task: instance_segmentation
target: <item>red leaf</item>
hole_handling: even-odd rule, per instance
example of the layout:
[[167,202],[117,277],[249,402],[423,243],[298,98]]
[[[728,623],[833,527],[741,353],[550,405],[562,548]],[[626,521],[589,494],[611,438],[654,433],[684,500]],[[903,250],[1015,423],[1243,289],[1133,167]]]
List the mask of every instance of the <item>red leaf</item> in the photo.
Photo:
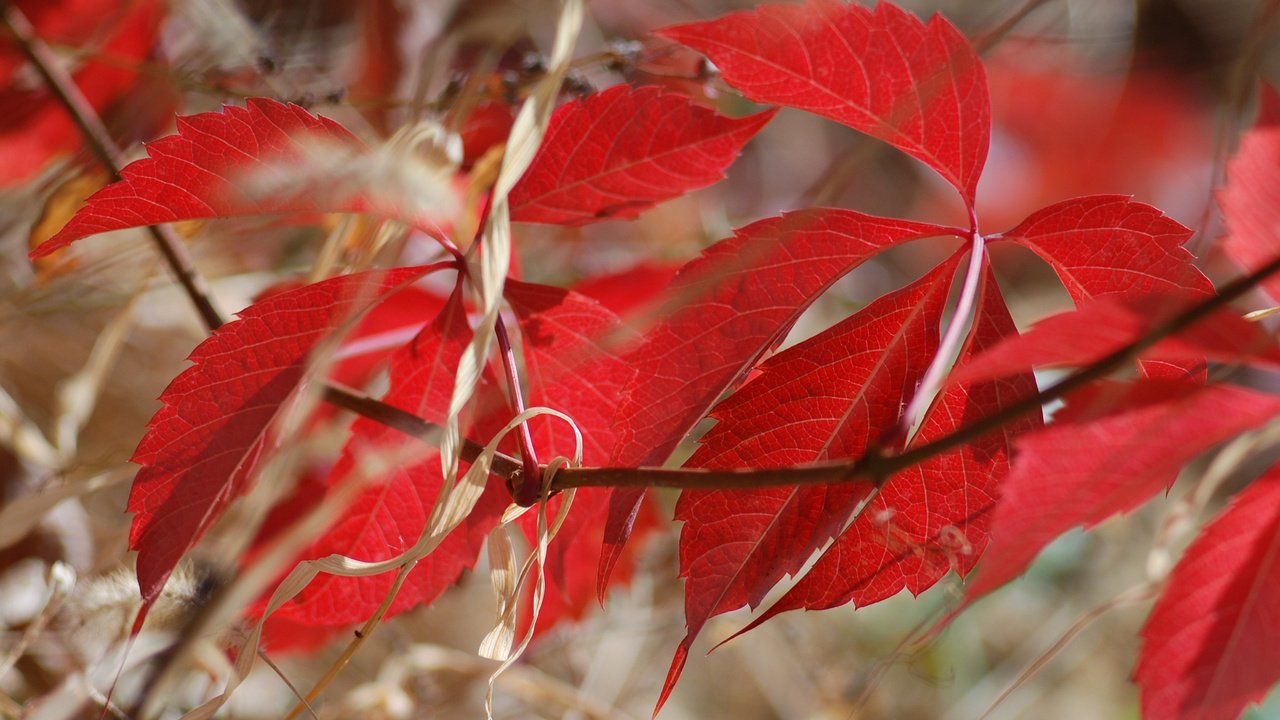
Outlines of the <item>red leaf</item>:
[[[548,562],[548,586],[537,622],[537,632],[541,633],[551,629],[561,622],[581,618],[593,604],[596,575],[595,570],[602,547],[605,505],[609,496],[600,488],[584,488],[579,490],[569,517],[551,545],[551,550],[557,553],[550,556],[562,569]],[[661,521],[653,503],[645,503],[641,508],[635,527],[637,540],[643,540],[649,533],[659,531],[666,522]],[[610,578],[610,587],[624,585],[631,579],[635,552],[624,552]],[[528,612],[520,620],[519,633],[527,628]],[[566,535],[571,522],[580,526],[570,535]],[[532,593],[524,599],[527,608],[532,608]],[[631,549],[643,546],[632,543]],[[593,491],[584,495],[585,490]]]
[[[415,286],[410,286],[389,296],[371,309],[354,328],[344,335],[340,347],[334,352],[328,374],[330,379],[351,387],[363,387],[385,363],[391,353],[414,338],[426,324],[438,315],[447,299],[434,292]],[[301,287],[306,283],[300,280],[286,280],[271,286],[257,295],[254,302],[259,302],[274,295]]]
[[514,112],[512,106],[502,101],[484,100],[471,110],[459,132],[463,145],[463,167],[469,169],[493,146],[505,143],[514,122]]
[[[724,468],[797,465],[860,456],[895,424],[938,347],[938,327],[958,261],[957,255],[908,287],[885,296],[834,327],[763,362],[759,375],[717,406],[712,415],[720,420],[688,463],[696,467]],[[681,535],[681,574],[686,580],[685,614],[688,631],[678,650],[658,705],[662,705],[678,678],[690,646],[709,617],[746,605],[756,606],[784,574],[797,572],[810,555],[837,533],[871,489],[865,484],[843,484],[784,487],[753,491],[684,491],[676,507],[676,519],[686,522]]]
[[[852,602],[861,607],[890,597],[907,588],[915,596],[934,585],[950,568],[965,576],[985,549],[991,513],[999,484],[1008,472],[1014,437],[1042,425],[1038,416],[1007,423],[1002,429],[960,449],[930,459],[891,478],[838,539],[788,593],[742,631],[748,630],[785,611],[826,609]],[[1006,381],[950,385],[937,399],[912,443],[917,446],[947,435],[1036,392],[1035,379],[1026,371]],[[962,365],[1002,339],[1016,335],[1016,329],[993,277],[988,270],[978,307],[975,324],[958,361]]]
[[[1264,87],[1262,93],[1263,111],[1254,127],[1244,135],[1236,152],[1227,166],[1227,183],[1219,198],[1228,234],[1222,247],[1234,261],[1247,270],[1255,270],[1280,255],[1280,170],[1280,97],[1271,87]],[[1273,276],[1261,286],[1274,299],[1280,299],[1280,277]]]
[[826,0],[812,0],[804,5],[765,5],[753,11],[733,13],[717,19],[663,29],[659,34],[707,54],[728,83],[754,101],[789,106],[819,114],[886,141],[933,168],[958,189],[969,207],[988,151],[990,124],[988,92],[982,64],[962,34],[943,17],[935,15],[927,26],[914,16],[884,1],[873,9]]
[[1280,676],[1280,526],[1280,472],[1275,468],[1236,496],[1228,508],[1203,529],[1175,568],[1141,633],[1144,641],[1134,677],[1141,689],[1143,717],[1234,720],[1249,704],[1259,702]]
[[290,212],[374,212],[432,227],[426,206],[439,199],[420,186],[428,200],[416,203],[395,199],[408,189],[393,187],[385,170],[377,168],[368,149],[339,123],[311,114],[299,107],[264,98],[249,99],[246,108],[228,106],[220,113],[205,113],[178,119],[178,132],[147,145],[148,156],[122,169],[123,180],[98,191],[59,233],[35,249],[30,257],[40,258],[86,236],[109,231],[183,220]]
[[[516,315],[523,340],[529,405],[549,406],[572,416],[583,436],[583,457],[585,465],[604,465],[614,444],[613,405],[632,369],[616,352],[626,338],[615,314],[593,299],[569,290],[508,280],[505,291],[508,303]],[[552,585],[550,593],[566,601],[561,610],[576,616],[584,607],[589,596],[581,596],[584,575],[599,562],[599,542],[582,549],[585,538],[601,536],[608,491],[603,488],[582,488],[550,549],[546,574]],[[571,456],[575,445],[571,429],[561,420],[536,418],[530,424],[534,442],[544,462],[557,455]],[[532,543],[536,537],[536,516],[527,513],[522,524]],[[559,510],[561,499],[552,498],[547,511],[552,518]]]
[[1119,195],[1099,195],[1066,200],[1038,211],[1001,237],[1026,246],[1051,264],[1077,305],[1088,298],[1107,293],[1146,294],[1214,294],[1212,283],[1193,265],[1194,257],[1181,246],[1191,237],[1192,231],[1164,215],[1156,208]]
[[546,137],[530,167],[512,191],[510,198],[512,220],[526,222],[579,225],[604,219],[633,217],[656,203],[716,182],[746,144],[777,112],[771,111],[740,119],[728,118],[692,103],[687,97],[652,87],[633,88],[622,84],[559,107],[552,117]]
[[[530,404],[550,406],[572,416],[583,432],[584,463],[595,466],[606,463],[614,443],[613,407],[625,381],[632,373],[631,367],[619,357],[618,349],[627,342],[616,315],[597,301],[573,291],[508,279],[504,294],[517,318],[524,343],[525,377]],[[574,434],[564,421],[536,417],[530,422],[536,445],[544,454],[571,457],[574,449]]]
[[[1080,310],[1058,314],[1037,322],[1024,336],[1008,338],[951,375],[949,382],[971,382],[1019,372],[1028,367],[1086,367],[1148,334],[1201,300],[1159,295],[1136,298],[1106,296],[1083,302]],[[1206,359],[1222,363],[1253,362],[1274,366],[1280,364],[1280,349],[1273,338],[1257,323],[1249,322],[1228,308],[1222,308],[1143,352],[1139,357],[1194,363]]]
[[1019,439],[1013,470],[1002,485],[991,528],[991,542],[976,576],[966,589],[965,606],[1022,573],[1044,546],[1079,524],[1089,528],[1115,514],[1129,512],[1172,484],[1183,465],[1215,444],[1267,421],[1280,411],[1280,398],[1226,385],[1197,386],[1193,384],[1146,380],[1122,386],[1104,384],[1075,394],[1049,427]]
[[386,294],[422,275],[425,269],[416,267],[339,277],[276,295],[250,307],[198,346],[189,357],[194,365],[179,375],[161,395],[162,405],[131,460],[141,466],[133,483],[128,509],[135,514],[130,536],[130,547],[138,551],[137,573],[144,604],[138,626],[181,557],[204,535],[232,499],[244,493],[261,462],[273,447],[272,426],[305,377],[308,356],[313,346],[334,328],[357,315]]
[[[402,552],[418,540],[442,486],[439,452],[424,448],[424,453],[382,477],[356,499],[304,556],[321,557],[335,553],[370,561],[384,560]],[[389,390],[383,401],[434,422],[443,422],[458,361],[472,336],[460,298],[456,293],[439,315],[417,338],[392,354]],[[376,576],[352,578],[321,575],[268,620],[268,636],[280,644],[289,625],[338,628],[367,619],[378,606],[391,585],[394,572]],[[434,599],[456,580],[463,570],[473,567],[486,536],[506,504],[505,492],[496,487],[486,491],[473,513],[409,574],[388,613],[392,616]],[[329,477],[330,486],[345,479],[369,457],[396,452],[404,447],[405,436],[392,429],[361,417],[353,424],[351,436]],[[279,622],[279,636],[272,624]]]
[[[668,290],[671,299],[658,315],[664,319],[648,331],[626,361],[638,371],[621,394],[614,420],[619,439],[611,455],[611,464],[626,466],[660,466],[680,441],[707,412],[720,395],[742,379],[761,356],[777,344],[808,305],[838,279],[880,251],[912,239],[958,233],[955,229],[894,219],[879,218],[845,210],[811,208],[760,221],[736,231],[735,236],[717,243],[682,269]],[[625,542],[643,490],[614,489],[599,580],[602,588],[612,562]]]
[[678,268],[674,265],[642,263],[623,271],[589,278],[573,286],[576,292],[595,299],[620,316],[626,317],[644,309],[651,303],[655,304],[659,294],[674,278]]
[[392,295],[375,307],[345,339],[334,355],[334,363],[330,373],[331,378],[347,386],[363,387],[383,365],[391,354],[417,336],[424,326],[440,313],[446,300],[436,293],[416,287],[410,287]]

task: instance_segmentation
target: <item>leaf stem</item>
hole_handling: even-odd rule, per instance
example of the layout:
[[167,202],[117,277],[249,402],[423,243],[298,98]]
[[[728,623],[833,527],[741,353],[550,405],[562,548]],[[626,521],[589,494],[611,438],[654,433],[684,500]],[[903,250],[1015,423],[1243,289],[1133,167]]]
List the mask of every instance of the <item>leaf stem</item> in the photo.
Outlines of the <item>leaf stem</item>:
[[883,448],[896,448],[909,439],[910,433],[923,419],[951,368],[963,339],[964,330],[968,327],[973,314],[977,295],[982,283],[986,257],[985,241],[982,235],[975,230],[971,234],[970,260],[958,302],[940,343],[916,391],[893,431],[879,444]]
[[[124,165],[124,156],[90,103],[47,46],[38,36],[25,14],[8,0],[0,0],[4,10],[3,21],[5,29],[76,125],[91,151],[118,182],[122,179],[121,170]],[[169,225],[153,225],[146,228],[155,245],[193,304],[208,330],[215,330],[225,322],[213,301],[208,284],[195,267],[181,240]]]
[[[528,478],[529,482],[521,482],[513,487],[514,493],[513,500],[523,507],[533,506],[541,492],[537,482],[542,475],[527,420],[518,426],[518,441],[523,469],[522,480]],[[515,413],[519,415],[526,411],[520,379],[516,366],[514,352],[503,318],[500,314],[496,319],[494,330]]]

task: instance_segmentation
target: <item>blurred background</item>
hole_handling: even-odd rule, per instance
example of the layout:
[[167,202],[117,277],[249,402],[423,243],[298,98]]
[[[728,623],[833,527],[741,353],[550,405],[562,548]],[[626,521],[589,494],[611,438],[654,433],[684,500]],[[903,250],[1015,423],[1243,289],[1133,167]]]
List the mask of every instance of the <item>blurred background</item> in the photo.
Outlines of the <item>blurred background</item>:
[[[7,37],[0,37],[0,428],[0,662],[1,714],[34,713],[96,662],[136,591],[127,569],[129,457],[158,405],[154,401],[205,333],[140,232],[102,236],[33,266],[25,253],[64,224],[82,198],[106,182],[72,126]],[[506,135],[513,105],[539,76],[559,7],[553,0],[398,1],[393,0],[50,0],[19,3],[134,159],[142,143],[173,131],[174,114],[193,114],[264,94],[336,119],[372,144],[414,120],[433,119],[461,135],[465,172]],[[1215,280],[1237,273],[1216,249],[1221,227],[1212,198],[1230,152],[1253,116],[1259,82],[1280,82],[1275,0],[955,0],[901,3],[923,17],[940,11],[972,39],[986,61],[995,127],[978,198],[983,230],[1000,232],[1047,203],[1096,192],[1134,195],[1197,231],[1189,246]],[[1148,599],[1108,604],[1145,581],[1160,521],[1178,495],[1131,517],[1054,543],[1026,577],[978,604],[929,645],[905,641],[959,598],[954,577],[919,598],[898,597],[871,607],[784,615],[704,656],[706,651],[750,621],[745,610],[712,620],[662,718],[1137,718],[1137,692],[1129,680]],[[821,205],[928,221],[964,222],[953,190],[916,161],[843,126],[794,110],[782,110],[717,185],[662,204],[633,221],[602,222],[581,228],[516,227],[519,266],[529,280],[565,285],[645,266],[655,282],[737,226],[790,209]],[[497,683],[497,717],[648,717],[684,628],[671,495],[657,497],[659,529],[638,543],[631,583],[614,589],[602,611],[590,598],[578,603],[584,616],[541,633],[522,663]],[[439,602],[396,618],[379,629],[315,707],[322,718],[478,717],[492,664],[473,652],[492,623],[492,591],[482,566]],[[721,15],[749,4],[719,0],[591,1],[565,97],[624,82],[661,84],[733,116],[754,111],[695,55],[647,34],[663,26]],[[368,232],[329,218],[301,223],[266,217],[180,227],[221,308],[232,313],[281,280],[305,279],[316,265],[326,237],[348,232],[353,256]],[[805,316],[791,337],[800,339],[925,272],[953,246],[926,241],[889,252],[847,277]],[[1020,325],[1068,306],[1050,269],[1022,249],[996,247],[997,272]],[[228,717],[280,717],[293,703],[290,689],[262,663],[225,712]],[[295,687],[309,688],[342,650],[338,642],[309,654],[271,657]],[[208,676],[195,669],[173,707],[195,704],[211,688]],[[411,238],[380,253],[381,264],[410,262],[423,247]],[[200,583],[192,579],[175,594],[176,613],[199,602]],[[57,587],[68,589],[61,613],[42,609]],[[1250,715],[1280,719],[1280,698]],[[50,572],[56,562],[74,571],[74,581]]]

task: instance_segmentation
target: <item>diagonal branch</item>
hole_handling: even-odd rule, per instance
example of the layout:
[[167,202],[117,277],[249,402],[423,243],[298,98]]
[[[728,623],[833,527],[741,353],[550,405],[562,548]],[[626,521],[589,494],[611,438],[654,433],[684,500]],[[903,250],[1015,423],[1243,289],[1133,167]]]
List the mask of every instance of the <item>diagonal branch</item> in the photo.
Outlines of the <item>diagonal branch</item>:
[[[111,137],[97,113],[72,79],[57,61],[51,50],[35,33],[33,26],[20,9],[6,0],[1,0],[4,28],[76,125],[90,149],[117,182],[122,180],[121,170],[124,165],[124,155]],[[146,228],[156,247],[192,302],[208,330],[215,330],[225,322],[213,302],[207,282],[195,267],[178,236],[169,225],[154,225]]]

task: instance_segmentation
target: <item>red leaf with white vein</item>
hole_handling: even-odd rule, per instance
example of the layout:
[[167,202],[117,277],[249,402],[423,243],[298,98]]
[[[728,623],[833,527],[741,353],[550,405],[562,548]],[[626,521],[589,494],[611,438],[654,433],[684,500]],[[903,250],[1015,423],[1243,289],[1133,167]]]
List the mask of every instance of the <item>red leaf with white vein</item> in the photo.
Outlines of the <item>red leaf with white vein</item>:
[[545,139],[527,172],[513,189],[510,198],[512,220],[526,222],[579,225],[610,218],[630,218],[657,203],[721,180],[724,170],[735,160],[744,145],[774,116],[774,110],[739,119],[725,117],[693,103],[683,95],[663,92],[655,87],[634,88],[622,84],[559,107],[552,116]]
[[452,189],[425,167],[402,154],[394,158],[376,155],[338,123],[300,108],[264,98],[253,98],[245,106],[178,118],[178,132],[147,145],[148,157],[123,168],[123,179],[95,193],[59,233],[30,253],[37,259],[92,234],[175,221],[293,212],[373,212],[431,228],[456,204]]
[[1194,384],[1146,380],[1127,385],[1100,384],[1072,396],[1052,425],[1018,440],[1014,468],[1003,484],[992,523],[990,544],[977,573],[966,589],[965,606],[1022,573],[1044,546],[1076,526],[1091,527],[1116,514],[1129,512],[1171,486],[1182,466],[1216,444],[1263,423],[1280,412],[1280,397],[1228,385],[1198,386]]
[[[942,264],[916,283],[875,301],[860,312],[815,337],[782,352],[762,364],[760,374],[715,408],[712,414],[719,421],[687,464],[694,467],[722,468],[788,466],[859,457],[898,421],[902,405],[910,400],[938,345],[938,328],[959,256]],[[659,705],[675,685],[691,645],[709,618],[748,604],[755,607],[784,574],[796,573],[812,553],[836,535],[871,487],[863,483],[842,483],[742,491],[684,491],[676,507],[676,519],[685,522],[681,535],[681,575],[686,579],[685,610],[688,633],[677,650]]]
[[[1011,421],[1001,429],[959,449],[935,457],[893,476],[846,530],[789,592],[742,631],[749,630],[779,613],[796,609],[826,609],[852,602],[861,607],[890,597],[905,589],[916,595],[933,586],[950,569],[966,576],[986,547],[988,528],[999,484],[1008,472],[1014,437],[1042,426],[1039,416]],[[997,413],[1037,390],[1034,379],[1026,370],[1004,381],[958,384],[947,387],[935,402],[912,443],[917,446],[941,438],[984,417]],[[1017,332],[993,276],[988,272],[978,300],[975,325],[957,362],[962,365],[986,349]]]
[[404,268],[392,271],[375,271],[335,278],[269,297],[242,312],[238,319],[219,328],[190,354],[193,365],[173,380],[160,397],[163,406],[150,421],[149,429],[131,460],[141,466],[132,487],[127,510],[134,513],[129,546],[138,551],[137,574],[144,604],[138,625],[159,594],[177,562],[207,532],[232,499],[244,493],[260,464],[273,450],[272,427],[305,377],[308,357],[317,342],[388,293],[423,273],[423,268]]
[[1203,529],[1174,569],[1141,634],[1144,640],[1134,677],[1141,690],[1143,717],[1230,720],[1239,717],[1248,705],[1259,702],[1280,678],[1280,470],[1274,468],[1235,497],[1224,511]]
[[[1233,260],[1248,271],[1253,271],[1280,256],[1280,96],[1270,86],[1264,86],[1262,93],[1262,110],[1253,128],[1243,136],[1238,149],[1228,164],[1226,186],[1219,196],[1227,231],[1223,248]],[[1280,277],[1273,276],[1262,284],[1263,289],[1274,299],[1280,300]]]
[[[1024,335],[1007,339],[951,375],[948,381],[955,383],[987,379],[1018,372],[1028,367],[1085,367],[1148,335],[1160,326],[1197,303],[1198,299],[1157,295],[1135,298],[1113,295],[1084,301],[1078,311],[1066,312],[1039,321]],[[1257,323],[1248,321],[1229,308],[1221,308],[1144,351],[1138,357],[1187,362],[1206,360],[1225,363],[1247,362],[1274,367],[1280,366],[1280,349],[1273,338]]]
[[1028,247],[1051,265],[1077,305],[1091,297],[1111,293],[1124,293],[1132,296],[1150,294],[1214,294],[1212,283],[1193,265],[1194,256],[1181,246],[1193,235],[1191,230],[1164,215],[1158,209],[1125,196],[1099,195],[1067,200],[1035,212],[1015,228],[1000,237]]
[[822,115],[888,142],[936,170],[959,191],[968,205],[972,206],[977,182],[987,155],[990,129],[990,109],[986,80],[980,60],[959,30],[937,14],[927,23],[889,3],[881,2],[874,9],[827,0],[812,0],[805,4],[764,5],[753,11],[733,13],[714,20],[666,28],[657,33],[707,54],[727,82],[754,101],[793,107]]
[[[371,457],[393,457],[394,453],[417,449],[421,452],[384,475],[367,479],[376,484],[360,494],[326,532],[304,553],[304,557],[321,557],[335,553],[367,561],[387,560],[417,542],[438,497],[442,480],[438,451],[425,445],[407,447],[403,433],[361,417],[353,423],[351,436],[329,476],[329,486],[348,480]],[[390,388],[383,401],[435,423],[443,423],[458,361],[472,336],[459,295],[453,296],[436,319],[414,339],[391,355]],[[506,504],[505,491],[496,486],[488,489],[471,515],[410,573],[389,610],[388,617],[432,600],[457,580],[463,570],[473,567],[486,536]],[[320,575],[302,593],[275,612],[267,623],[268,640],[275,639],[273,621],[279,624],[281,639],[291,625],[303,624],[332,631],[365,620],[376,610],[392,583],[394,572],[375,576],[355,578]]]
[[[916,238],[956,234],[954,229],[833,209],[810,209],[756,222],[737,231],[734,237],[718,242],[684,267],[668,289],[669,301],[657,314],[663,320],[645,333],[638,348],[625,359],[637,372],[621,393],[614,420],[618,435],[610,464],[629,466],[659,466],[724,392],[738,383],[765,353],[774,348],[813,300],[846,273],[881,251]],[[621,550],[643,491],[616,488],[612,493],[600,578],[602,588],[612,561]]]

